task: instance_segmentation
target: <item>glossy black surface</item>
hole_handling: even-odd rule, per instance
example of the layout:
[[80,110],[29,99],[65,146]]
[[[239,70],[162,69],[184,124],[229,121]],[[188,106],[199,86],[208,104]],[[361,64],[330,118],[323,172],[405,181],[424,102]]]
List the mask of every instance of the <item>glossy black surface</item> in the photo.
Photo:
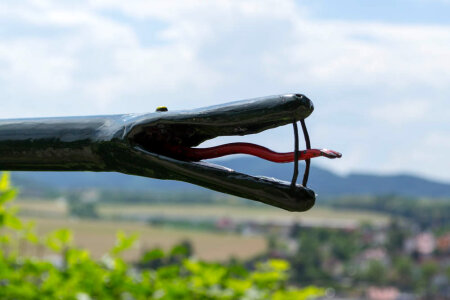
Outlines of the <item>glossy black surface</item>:
[[0,120],[0,170],[55,171],[115,171],[127,174],[163,179],[184,181],[222,192],[262,202],[292,211],[304,211],[312,207],[315,201],[315,192],[300,185],[290,187],[289,183],[267,178],[251,176],[203,162],[191,162],[181,161],[170,157],[170,153],[165,152],[165,144],[193,147],[204,141],[219,136],[244,135],[256,133],[308,117],[313,112],[313,103],[306,97],[299,94],[287,94],[240,101],[188,111],[172,111],[143,114],[131,114],[107,116],[48,118],[30,119]]

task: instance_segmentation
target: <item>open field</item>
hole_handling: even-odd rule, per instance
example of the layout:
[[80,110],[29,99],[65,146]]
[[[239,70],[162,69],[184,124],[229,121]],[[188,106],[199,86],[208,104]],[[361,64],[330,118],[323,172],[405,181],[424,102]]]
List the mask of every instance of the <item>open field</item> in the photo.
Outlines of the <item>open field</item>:
[[299,213],[288,212],[277,208],[267,207],[231,206],[220,206],[216,205],[212,206],[198,205],[101,205],[98,210],[102,216],[137,215],[148,215],[172,217],[194,216],[196,217],[221,218],[226,217],[235,220],[262,221],[296,221],[309,223],[316,222],[350,222],[354,223],[369,222],[377,224],[385,224],[389,219],[388,215],[363,211],[337,210],[321,207],[315,207],[307,212]]
[[67,228],[73,231],[75,245],[81,247],[89,249],[94,257],[99,258],[109,250],[114,245],[116,233],[121,230],[128,234],[139,233],[139,243],[132,249],[126,252],[124,256],[127,260],[133,260],[139,257],[139,254],[146,249],[158,247],[168,250],[175,244],[184,240],[189,240],[192,244],[194,248],[194,252],[199,258],[207,260],[225,260],[233,256],[237,258],[249,258],[263,251],[266,247],[266,243],[264,238],[255,236],[249,237],[245,237],[234,234],[211,233],[189,230],[185,230],[157,227],[159,228],[152,227],[144,223],[134,222],[117,222],[97,220],[90,220],[39,218],[24,217],[23,221],[34,221],[37,233],[42,236],[53,230],[63,228]]
[[13,205],[19,207],[21,213],[26,215],[31,214],[39,214],[47,216],[67,216],[67,204],[63,201],[56,201],[37,199],[18,199],[13,202]]
[[[98,204],[98,211],[102,217],[127,216],[154,216],[177,217],[220,218],[229,218],[234,220],[265,221],[295,221],[313,224],[330,223],[330,222],[350,224],[357,224],[363,222],[368,222],[381,225],[389,221],[389,216],[385,214],[364,211],[352,210],[335,210],[324,207],[316,206],[307,212],[299,213],[294,213],[267,206],[256,207],[244,206],[196,205],[166,205],[154,204],[150,205],[134,204],[130,205],[120,204]],[[60,201],[36,200],[22,200],[15,202],[24,214],[65,216],[67,212],[66,204]]]
[[293,213],[270,207],[263,207],[206,205],[115,205],[99,204],[97,208],[102,219],[98,220],[77,219],[69,218],[67,204],[63,201],[54,201],[34,199],[30,200],[20,199],[13,204],[19,207],[24,220],[34,220],[37,232],[42,236],[53,230],[61,228],[70,228],[74,233],[75,245],[89,249],[94,257],[100,257],[112,247],[115,241],[116,234],[120,229],[130,234],[139,233],[139,242],[136,247],[126,253],[125,258],[129,260],[136,259],[145,249],[160,247],[167,250],[175,244],[184,240],[191,241],[195,253],[199,258],[207,260],[225,260],[233,256],[237,258],[249,258],[260,253],[266,249],[265,236],[244,236],[232,233],[207,232],[196,230],[179,228],[153,227],[144,222],[134,221],[111,221],[112,217],[119,218],[146,217],[189,218],[194,220],[204,218],[216,219],[227,218],[235,221],[292,223],[293,222],[314,226],[329,226],[334,223],[341,226],[354,225],[365,222],[381,225],[389,221],[389,216],[381,214],[359,211],[332,210],[328,208],[316,207],[305,213]]

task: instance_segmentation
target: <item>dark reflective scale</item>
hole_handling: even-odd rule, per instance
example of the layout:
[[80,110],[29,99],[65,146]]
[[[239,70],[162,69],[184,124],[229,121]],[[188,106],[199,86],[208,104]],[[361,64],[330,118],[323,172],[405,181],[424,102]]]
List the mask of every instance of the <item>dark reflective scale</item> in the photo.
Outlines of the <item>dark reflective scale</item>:
[[[303,120],[313,112],[313,104],[308,98],[300,94],[287,94],[233,102],[221,105],[186,111],[167,111],[167,108],[158,108],[155,113],[99,116],[0,120],[0,170],[43,171],[110,171],[153,178],[184,181],[218,191],[258,201],[292,211],[305,211],[312,207],[315,201],[315,192],[305,187],[305,176],[303,185],[292,183],[240,173],[223,167],[202,162],[195,162],[177,153],[176,149],[186,149],[195,153],[194,147],[207,140],[222,136],[255,134],[266,130],[291,123],[295,120]],[[312,149],[309,153],[314,156],[340,157],[333,151]],[[296,162],[303,154],[299,155],[297,141],[296,152],[292,154]]]

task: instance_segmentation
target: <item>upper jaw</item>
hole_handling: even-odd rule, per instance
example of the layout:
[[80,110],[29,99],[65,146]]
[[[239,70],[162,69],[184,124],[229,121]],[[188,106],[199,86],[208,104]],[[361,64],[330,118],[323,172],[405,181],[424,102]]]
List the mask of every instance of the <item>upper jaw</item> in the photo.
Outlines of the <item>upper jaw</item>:
[[218,191],[258,201],[291,211],[305,211],[312,207],[315,201],[315,193],[311,190],[300,185],[295,185],[272,178],[257,177],[236,172],[226,168],[202,162],[194,162],[178,160],[166,150],[165,144],[180,145],[187,147],[194,147],[206,140],[220,136],[243,135],[256,133],[304,119],[313,112],[313,104],[306,96],[299,94],[287,94],[240,101],[188,111],[170,112],[161,112],[133,117],[128,120],[122,135],[128,146],[122,149],[134,158],[120,162],[120,172],[162,179],[170,179],[184,181]]
[[160,112],[133,118],[125,135],[129,142],[141,145],[145,148],[154,147],[156,143],[178,144],[189,147],[196,146],[205,141],[220,136],[246,135],[257,133],[294,122],[306,118],[313,112],[314,108],[312,101],[302,94],[286,94],[232,102],[220,105],[185,111],[176,111]]

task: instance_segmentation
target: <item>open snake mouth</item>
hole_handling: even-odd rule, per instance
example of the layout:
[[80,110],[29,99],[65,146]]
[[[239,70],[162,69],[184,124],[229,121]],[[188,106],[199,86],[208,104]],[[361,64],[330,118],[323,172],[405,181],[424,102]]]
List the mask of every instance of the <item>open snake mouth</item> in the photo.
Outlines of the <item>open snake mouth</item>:
[[[250,143],[231,143],[205,148],[197,148],[184,146],[183,143],[173,144],[166,141],[155,144],[145,144],[145,138],[143,144],[146,149],[152,152],[164,155],[178,160],[195,162],[210,159],[236,154],[245,154],[255,156],[265,160],[277,163],[289,163],[294,162],[294,171],[291,185],[295,185],[298,174],[298,161],[306,160],[306,166],[303,178],[302,185],[306,187],[309,175],[310,163],[311,158],[320,157],[325,157],[331,159],[339,158],[343,155],[337,151],[326,149],[311,149],[309,135],[307,131],[304,119],[300,120],[304,135],[306,147],[306,150],[299,150],[299,143],[297,122],[293,122],[295,145],[294,152],[279,153],[262,146]],[[153,137],[158,136],[157,140],[163,140],[163,136],[159,135],[152,129],[148,129],[145,135]],[[175,140],[181,141],[178,136]]]
[[[263,202],[290,210],[306,210],[314,204],[315,193],[306,188],[308,179],[310,160],[315,157],[340,158],[341,154],[335,151],[326,149],[311,149],[309,138],[304,119],[313,111],[313,104],[308,98],[300,94],[289,94],[242,101],[197,110],[181,112],[170,112],[164,109],[157,112],[158,117],[150,122],[144,119],[140,123],[138,120],[128,134],[129,142],[138,150],[159,159],[164,159],[172,165],[164,165],[174,171],[176,179],[181,180]],[[294,162],[294,171],[291,183],[272,178],[250,176],[246,174],[238,173],[220,166],[205,164],[201,161],[233,154],[243,154],[252,155],[276,163],[285,163]],[[208,148],[196,148],[202,142],[221,136],[244,135],[257,133],[289,123],[293,123],[295,146],[293,152],[280,153],[258,145],[249,143],[231,143]],[[306,164],[302,185],[297,185],[298,165],[298,160],[305,160]],[[299,142],[297,122],[301,122],[301,127],[305,137],[306,149],[299,151]],[[306,199],[309,204],[300,209],[297,204]],[[189,174],[190,179],[185,179],[184,174]],[[233,184],[228,187],[227,182],[231,180]],[[261,193],[270,194],[261,197]],[[198,179],[192,181],[193,176]],[[256,193],[256,189],[263,191]]]

